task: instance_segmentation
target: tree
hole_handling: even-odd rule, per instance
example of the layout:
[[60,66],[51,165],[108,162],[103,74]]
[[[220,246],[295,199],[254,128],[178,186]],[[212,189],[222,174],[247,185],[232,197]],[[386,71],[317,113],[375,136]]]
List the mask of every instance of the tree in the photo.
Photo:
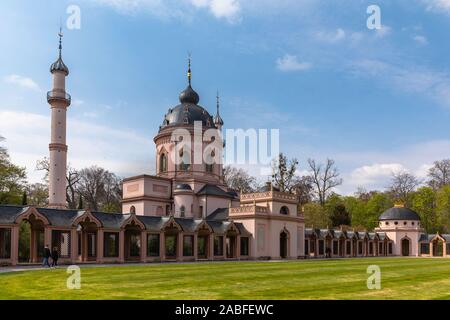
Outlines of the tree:
[[448,227],[450,224],[450,186],[444,186],[436,192],[436,213],[438,217],[438,223],[441,232],[450,232],[450,228]]
[[332,227],[337,227],[343,225],[351,225],[350,215],[346,208],[342,198],[338,194],[334,194],[329,197],[326,203],[325,207],[327,211]]
[[428,182],[429,185],[435,189],[438,189],[444,186],[450,185],[450,159],[445,159],[443,160],[434,162],[433,167],[430,168],[428,172],[428,176],[430,179]]
[[298,164],[297,159],[288,160],[286,156],[282,153],[280,153],[277,160],[272,161],[272,181],[276,187],[280,189],[281,192],[285,192],[292,193],[296,186],[297,181],[296,176],[296,172]]
[[335,163],[333,159],[328,159],[325,165],[321,164],[317,164],[315,160],[309,158],[308,160],[309,167],[311,171],[310,178],[314,187],[315,194],[318,199],[320,204],[324,206],[327,199],[331,191],[336,187],[342,184],[343,180],[338,176],[340,175],[337,168],[335,167]]
[[368,230],[372,230],[378,226],[378,219],[381,214],[388,209],[393,207],[394,204],[391,196],[387,193],[377,192],[372,197],[367,203],[366,208],[366,213],[364,219],[363,226]]
[[[346,196],[348,197],[344,197],[343,202],[345,206],[349,213],[351,224],[355,229],[360,227],[365,228],[367,221],[366,222],[367,211],[366,207],[367,203],[370,199],[370,197],[350,196]],[[365,195],[369,195],[366,192]]]
[[28,204],[31,205],[38,207],[46,207],[48,204],[48,188],[46,184],[38,183],[33,183],[35,184],[27,185],[27,188],[26,186],[27,192]]
[[257,183],[255,178],[242,169],[230,166],[224,166],[224,175],[225,183],[229,188],[239,192],[248,193],[255,192],[257,189]]
[[84,199],[88,208],[96,211],[100,210],[108,212],[121,212],[121,179],[114,174],[102,168],[95,166],[92,167],[83,169],[79,173],[80,179],[78,183],[77,191]]
[[[77,196],[78,198],[77,187],[80,179],[79,172],[75,169],[68,165],[66,173],[66,182],[67,180],[66,189],[66,198],[67,204],[69,209],[77,209]],[[48,184],[48,178],[50,165],[48,157],[38,161],[36,166],[36,170],[45,171],[45,175],[44,180]]]
[[298,198],[300,206],[301,205],[303,205],[312,201],[313,195],[313,186],[310,178],[306,176],[301,176],[303,177],[296,177],[294,181],[294,186],[293,188]]
[[80,195],[79,197],[78,208],[76,209],[80,210],[84,209],[83,201],[83,197]]
[[411,208],[419,214],[421,219],[421,224],[424,229],[429,233],[434,233],[439,231],[439,224],[438,217],[436,213],[436,195],[434,191],[431,187],[422,187],[415,192],[412,197],[412,206]]
[[315,203],[309,203],[303,206],[304,220],[305,218],[305,225],[308,226],[315,228],[325,228],[330,225],[330,222],[328,218],[328,215],[325,208],[319,204]]
[[22,204],[23,206],[27,206],[28,204],[27,196],[27,192],[25,191],[24,190],[22,197]]
[[[22,197],[26,179],[26,175],[25,168],[20,167],[13,164],[10,159],[9,155],[5,147],[0,147],[0,204],[22,204]],[[4,140],[4,138],[0,136],[0,142]]]
[[415,176],[406,172],[401,172],[392,174],[391,184],[389,187],[389,191],[392,195],[395,200],[404,204],[409,204],[410,200],[410,196],[412,192],[416,189],[420,182]]

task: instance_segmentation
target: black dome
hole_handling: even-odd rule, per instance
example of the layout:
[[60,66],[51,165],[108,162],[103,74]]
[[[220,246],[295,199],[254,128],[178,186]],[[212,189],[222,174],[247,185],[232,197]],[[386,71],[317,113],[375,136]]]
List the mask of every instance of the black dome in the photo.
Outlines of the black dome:
[[50,70],[51,74],[52,73],[56,71],[60,71],[64,73],[67,77],[69,73],[69,70],[67,66],[64,63],[61,57],[59,57],[57,61],[51,65]]
[[194,91],[190,84],[185,90],[181,92],[179,98],[181,104],[185,103],[198,104],[200,100],[200,98],[196,91]]
[[394,207],[387,210],[383,213],[380,215],[379,220],[411,220],[420,221],[420,218],[418,214],[414,211],[410,209],[403,207]]
[[204,127],[214,127],[214,123],[213,119],[209,113],[202,107],[198,105],[194,104],[187,103],[183,103],[170,109],[165,116],[164,121],[162,127],[174,125],[193,125],[195,121],[201,121]]

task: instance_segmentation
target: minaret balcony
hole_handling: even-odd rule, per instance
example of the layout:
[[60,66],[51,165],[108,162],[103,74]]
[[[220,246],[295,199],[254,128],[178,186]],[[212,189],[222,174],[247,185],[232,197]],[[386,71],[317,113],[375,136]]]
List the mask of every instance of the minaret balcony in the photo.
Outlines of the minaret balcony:
[[47,93],[47,100],[50,104],[55,101],[61,101],[65,102],[68,107],[71,103],[71,97],[69,94],[62,90],[52,90]]

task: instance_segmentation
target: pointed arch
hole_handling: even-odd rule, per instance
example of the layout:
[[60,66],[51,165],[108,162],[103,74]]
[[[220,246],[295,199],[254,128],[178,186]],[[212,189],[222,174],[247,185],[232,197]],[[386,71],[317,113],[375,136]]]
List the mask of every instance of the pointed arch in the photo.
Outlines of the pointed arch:
[[146,230],[146,228],[144,224],[138,219],[136,215],[132,214],[121,224],[121,229],[124,229],[129,226],[137,226],[142,230]]
[[34,207],[28,207],[25,211],[17,216],[15,220],[15,223],[20,224],[22,221],[27,220],[38,220],[42,221],[44,225],[51,225],[51,224],[47,217],[41,213]]
[[210,232],[208,233],[213,233],[213,231],[211,227],[207,224],[205,220],[201,220],[203,221],[196,227],[195,232],[206,231]]
[[72,225],[75,227],[79,224],[83,222],[91,222],[95,224],[96,224],[97,228],[99,228],[103,227],[103,223],[98,219],[94,216],[90,210],[87,210],[83,212],[83,214],[78,217],[73,221]]
[[180,224],[178,224],[175,220],[173,216],[170,216],[168,220],[162,225],[161,230],[170,229],[178,229],[178,231],[183,231],[183,229]]

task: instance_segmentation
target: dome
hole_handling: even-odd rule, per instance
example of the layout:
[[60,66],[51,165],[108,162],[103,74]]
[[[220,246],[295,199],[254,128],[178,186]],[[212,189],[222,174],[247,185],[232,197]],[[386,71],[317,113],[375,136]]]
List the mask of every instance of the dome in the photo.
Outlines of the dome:
[[397,206],[387,210],[383,213],[380,215],[379,220],[411,220],[420,221],[420,218],[418,214],[414,211],[410,209],[403,207]]
[[50,68],[50,72],[53,73],[56,71],[60,71],[64,73],[67,77],[69,73],[69,70],[67,66],[64,63],[61,57],[62,56],[60,56],[57,61],[52,64]]
[[175,190],[181,190],[192,191],[192,189],[190,185],[188,184],[177,184],[175,188]]
[[193,125],[195,121],[201,121],[204,127],[214,127],[214,123],[213,119],[209,113],[202,107],[198,105],[190,103],[183,103],[170,109],[165,116],[162,127],[177,125]]
[[185,90],[181,92],[179,97],[180,103],[189,103],[197,105],[199,103],[200,99],[200,98],[196,91],[194,91],[190,84]]

